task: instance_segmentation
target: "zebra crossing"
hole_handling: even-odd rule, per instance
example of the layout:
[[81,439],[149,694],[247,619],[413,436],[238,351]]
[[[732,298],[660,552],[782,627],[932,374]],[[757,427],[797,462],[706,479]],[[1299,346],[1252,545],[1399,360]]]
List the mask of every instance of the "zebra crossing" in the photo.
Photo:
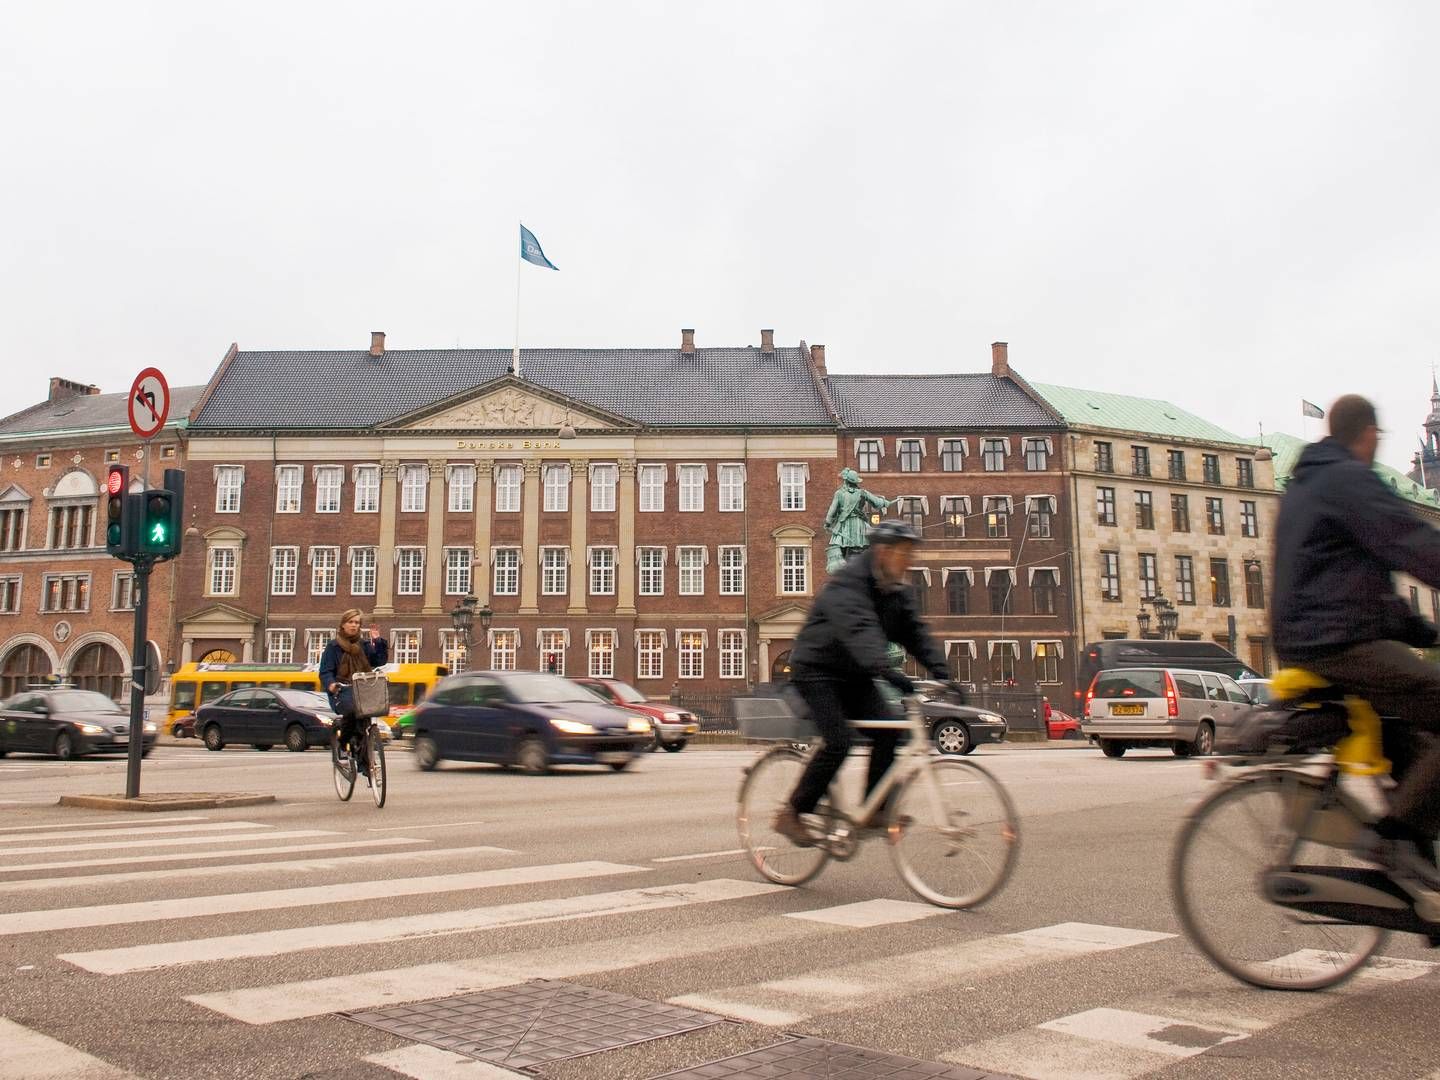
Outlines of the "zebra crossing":
[[[0,828],[0,950],[38,949],[42,966],[102,1002],[112,987],[161,986],[175,1009],[262,1039],[290,1023],[322,1023],[335,1012],[418,1002],[547,980],[636,980],[634,995],[719,1015],[773,1034],[829,1028],[879,1006],[898,1013],[910,1004],[1050,970],[1084,985],[1090,966],[1133,954],[1157,971],[1183,958],[1184,940],[1157,926],[1123,926],[1074,921],[976,931],[971,916],[885,896],[828,904],[826,890],[791,890],[756,879],[726,850],[621,862],[592,859],[546,862],[503,845],[455,844],[419,829],[311,830],[193,815],[150,824],[104,820]],[[1205,971],[1201,988],[1107,988],[1088,1005],[926,1051],[927,1058],[1030,1080],[1129,1080],[1149,1076],[1188,1058],[1233,1053],[1238,1044],[1334,1004],[1338,994],[1362,996],[1436,975],[1435,962],[1386,956],[1332,995],[1262,994]],[[0,1080],[66,1077],[112,1080],[161,1074],[34,1018],[35,1004],[21,999],[22,979],[0,997]],[[522,1075],[433,1046],[391,1046],[375,1038],[338,1040],[352,1060],[386,1074],[434,1080]],[[67,902],[81,888],[103,890],[99,903]],[[161,882],[163,898],[134,899],[135,890]],[[374,963],[339,952],[359,940]],[[18,971],[37,979],[34,959]],[[852,946],[884,940],[884,950]],[[400,961],[413,946],[420,962]],[[290,925],[264,925],[281,914]]]

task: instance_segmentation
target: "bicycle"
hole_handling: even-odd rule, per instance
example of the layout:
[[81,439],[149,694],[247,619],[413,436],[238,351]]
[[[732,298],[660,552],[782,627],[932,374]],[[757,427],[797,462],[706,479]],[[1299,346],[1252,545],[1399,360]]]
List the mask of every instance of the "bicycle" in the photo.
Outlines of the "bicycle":
[[[834,786],[816,810],[824,825],[813,846],[797,846],[771,828],[772,818],[786,803],[806,765],[822,745],[817,738],[803,752],[792,745],[805,739],[808,722],[797,716],[781,698],[736,699],[736,718],[747,737],[779,741],[746,769],[738,797],[737,826],[747,856],[762,877],[782,885],[799,886],[813,879],[829,860],[848,861],[857,853],[867,834],[885,836],[899,876],[911,890],[926,901],[946,908],[971,908],[998,893],[1013,870],[1018,853],[1020,823],[1005,788],[978,764],[939,756],[930,746],[921,709],[923,699],[917,694],[903,698],[904,719],[877,719],[857,724],[861,728],[909,731],[909,741],[897,748],[896,759],[861,806],[847,809]],[[883,813],[883,824],[874,830],[861,830],[856,822],[872,819]],[[916,690],[944,691],[943,683],[922,682]]]
[[1379,750],[1379,718],[1367,704],[1307,673],[1292,671],[1277,673],[1273,685],[1279,699],[1300,704],[1288,731],[1270,733],[1283,738],[1260,753],[1237,758],[1218,788],[1193,807],[1178,837],[1171,868],[1171,887],[1180,922],[1190,939],[1217,967],[1245,983],[1267,989],[1316,990],[1337,985],[1361,970],[1394,930],[1418,933],[1440,942],[1440,911],[1419,902],[1380,869],[1352,850],[1365,829],[1380,816],[1367,800],[1341,784],[1346,775],[1376,776],[1389,768]]
[[358,772],[356,758],[363,755],[367,765],[369,782],[373,799],[377,808],[384,808],[387,790],[387,778],[384,749],[384,734],[379,728],[386,722],[378,717],[365,720],[353,740],[355,744],[350,753],[342,755],[340,731],[335,731],[331,738],[332,772],[336,792],[341,801],[349,801],[353,793]]

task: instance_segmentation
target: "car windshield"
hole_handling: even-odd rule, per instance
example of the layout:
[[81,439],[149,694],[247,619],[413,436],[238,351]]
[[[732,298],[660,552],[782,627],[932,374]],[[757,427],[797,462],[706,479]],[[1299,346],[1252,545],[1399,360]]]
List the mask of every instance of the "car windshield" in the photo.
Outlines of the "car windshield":
[[629,703],[644,703],[648,698],[630,685],[619,682],[612,682],[608,684],[621,701]]
[[318,692],[309,691],[285,690],[275,693],[290,708],[315,711],[331,712],[328,699],[325,695]]
[[102,694],[89,691],[65,691],[50,694],[50,705],[53,711],[67,713],[94,712],[118,712],[122,711],[116,703]]
[[503,681],[506,689],[517,701],[528,703],[594,703],[596,699],[595,693],[559,676],[542,673],[518,673],[505,676]]
[[1099,673],[1096,679],[1093,693],[1095,698],[1156,698],[1165,696],[1163,671],[1148,669],[1116,669]]

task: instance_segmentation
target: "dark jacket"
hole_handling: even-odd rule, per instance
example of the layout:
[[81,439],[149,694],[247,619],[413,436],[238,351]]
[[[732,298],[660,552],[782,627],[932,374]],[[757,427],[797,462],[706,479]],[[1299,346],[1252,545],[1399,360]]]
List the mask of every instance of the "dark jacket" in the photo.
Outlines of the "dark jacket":
[[[319,666],[319,672],[321,687],[327,694],[332,710],[343,715],[341,694],[330,694],[328,689],[331,683],[338,681],[338,667],[343,651],[338,641],[333,639],[325,646]],[[388,640],[382,637],[372,642],[362,632],[361,647],[372,668],[377,668],[388,662]]]
[[1392,572],[1407,572],[1434,588],[1440,588],[1440,533],[1417,517],[1371,468],[1330,437],[1305,448],[1281,502],[1276,529],[1275,584],[1271,627],[1275,649],[1282,660],[1301,661],[1365,642],[1396,639],[1419,646],[1434,634],[1395,592]]
[[918,616],[908,587],[880,590],[873,573],[873,554],[868,549],[847,561],[825,584],[816,599],[791,651],[792,675],[798,680],[809,678],[874,678],[889,668],[886,646],[892,641],[902,646],[937,679],[949,677],[944,653]]

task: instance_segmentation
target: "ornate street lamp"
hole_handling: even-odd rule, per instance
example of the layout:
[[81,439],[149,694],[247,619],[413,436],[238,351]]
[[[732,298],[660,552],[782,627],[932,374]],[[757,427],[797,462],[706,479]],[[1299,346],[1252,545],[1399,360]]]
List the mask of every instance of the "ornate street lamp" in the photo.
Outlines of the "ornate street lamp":
[[1160,613],[1160,626],[1162,638],[1167,640],[1174,638],[1178,628],[1179,616],[1178,611],[1168,604]]
[[1137,612],[1136,617],[1140,638],[1144,639],[1148,636],[1151,620],[1151,616],[1142,606]]
[[464,671],[468,665],[468,654],[471,630],[475,613],[476,598],[471,594],[459,599],[451,613],[452,624],[460,639],[462,648],[458,655],[460,660],[456,666],[459,671]]

